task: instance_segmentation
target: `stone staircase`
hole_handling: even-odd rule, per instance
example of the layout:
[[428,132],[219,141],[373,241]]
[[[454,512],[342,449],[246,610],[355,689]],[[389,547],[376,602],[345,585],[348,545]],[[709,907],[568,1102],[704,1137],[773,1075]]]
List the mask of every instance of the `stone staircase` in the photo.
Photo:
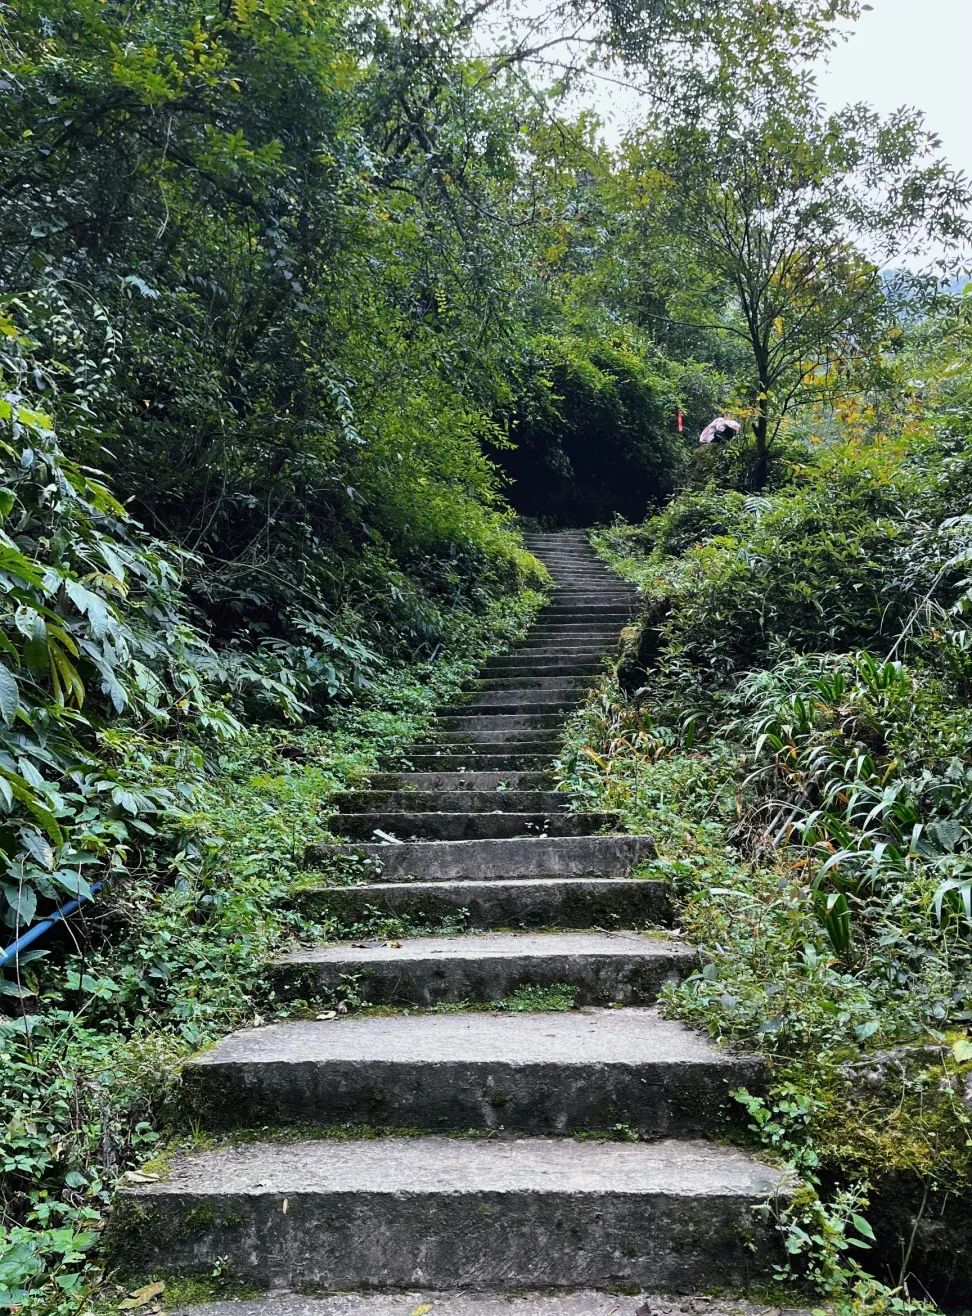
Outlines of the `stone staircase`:
[[[722,1050],[656,1012],[659,988],[695,966],[693,949],[662,931],[668,914],[664,886],[633,871],[653,854],[650,838],[616,834],[612,815],[572,812],[550,775],[563,717],[583,696],[632,611],[632,595],[594,556],[580,532],[531,536],[557,587],[523,645],[495,660],[403,764],[344,797],[329,826],[349,842],[310,850],[308,864],[334,873],[336,862],[356,864],[363,880],[351,885],[324,878],[301,895],[308,911],[355,920],[387,913],[428,926],[462,918],[466,934],[299,948],[272,968],[279,997],[325,1003],[352,991],[382,1012],[286,1022],[235,1034],[195,1060],[184,1074],[187,1097],[201,1127],[221,1134],[212,1148],[181,1157],[161,1181],[127,1187],[117,1198],[110,1234],[115,1259],[129,1274],[206,1276],[216,1269],[273,1296],[204,1310],[238,1316],[286,1312],[322,1316],[576,1313],[634,1315],[645,1299],[610,1297],[611,1292],[693,1293],[765,1279],[777,1252],[773,1232],[752,1208],[786,1188],[778,1171],[719,1141],[731,1089],[761,1083],[760,1061]],[[514,1014],[485,1007],[521,990],[571,988],[578,1009]],[[335,1295],[314,1300],[281,1297],[286,1291]]]

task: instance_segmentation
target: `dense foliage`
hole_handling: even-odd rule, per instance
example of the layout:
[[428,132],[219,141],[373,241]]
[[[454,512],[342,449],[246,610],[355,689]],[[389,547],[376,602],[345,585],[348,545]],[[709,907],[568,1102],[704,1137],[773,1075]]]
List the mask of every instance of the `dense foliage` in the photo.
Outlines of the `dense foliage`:
[[619,526],[602,537],[603,551],[645,590],[647,618],[615,688],[593,702],[579,722],[563,768],[574,789],[656,835],[662,869],[685,897],[684,927],[707,948],[708,965],[671,998],[678,1012],[718,1033],[762,1047],[777,1057],[777,1082],[768,1103],[748,1099],[754,1129],[831,1198],[807,1197],[785,1221],[796,1273],[811,1273],[824,1291],[839,1297],[855,1274],[848,1210],[873,1221],[855,1242],[878,1247],[874,1262],[883,1278],[957,1303],[969,1298],[961,1248],[972,1172],[967,1070],[972,1058],[972,813],[969,592],[972,407],[969,298],[917,330],[901,369],[908,399],[836,417],[841,436],[823,445],[808,426],[772,494],[756,497],[711,486],[685,493],[642,527]]

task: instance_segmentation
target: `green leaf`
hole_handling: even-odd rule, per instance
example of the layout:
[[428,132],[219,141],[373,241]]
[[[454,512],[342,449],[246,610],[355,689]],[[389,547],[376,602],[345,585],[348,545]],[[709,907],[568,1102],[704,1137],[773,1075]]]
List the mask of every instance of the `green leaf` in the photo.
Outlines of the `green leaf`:
[[53,871],[55,864],[55,854],[49,842],[36,831],[25,829],[21,834],[21,841],[25,848],[35,861],[49,872]]
[[0,663],[0,718],[8,725],[13,721],[20,704],[18,683],[14,675],[4,664]]
[[3,889],[4,895],[19,924],[26,926],[33,922],[37,907],[37,895],[33,887],[26,885],[15,886],[11,884],[4,884]]
[[92,634],[97,638],[103,638],[108,630],[113,618],[104,600],[77,581],[68,579],[64,581],[64,589],[77,609],[88,618]]
[[958,1039],[952,1046],[952,1053],[955,1060],[959,1063],[966,1063],[972,1061],[972,1038]]
[[0,543],[0,573],[6,573],[35,588],[41,588],[43,581],[43,571],[34,563],[16,548],[4,543]]
[[56,844],[62,844],[64,839],[62,830],[53,813],[41,800],[23,777],[7,769],[0,767],[0,773],[5,779],[13,795],[35,819],[48,837]]
[[866,1219],[862,1216],[856,1213],[852,1213],[850,1218],[853,1226],[862,1237],[871,1241],[875,1241],[875,1236],[872,1228]]

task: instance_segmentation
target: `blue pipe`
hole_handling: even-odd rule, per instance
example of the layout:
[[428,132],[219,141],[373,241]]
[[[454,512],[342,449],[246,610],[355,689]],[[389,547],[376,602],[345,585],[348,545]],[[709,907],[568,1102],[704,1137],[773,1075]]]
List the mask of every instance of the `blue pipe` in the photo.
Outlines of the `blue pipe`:
[[58,922],[62,922],[72,915],[86,903],[90,901],[104,885],[104,880],[91,885],[89,895],[78,897],[67,902],[59,908],[48,918],[33,926],[24,934],[0,952],[0,969],[5,967],[17,958],[19,954],[37,941],[55,926]]

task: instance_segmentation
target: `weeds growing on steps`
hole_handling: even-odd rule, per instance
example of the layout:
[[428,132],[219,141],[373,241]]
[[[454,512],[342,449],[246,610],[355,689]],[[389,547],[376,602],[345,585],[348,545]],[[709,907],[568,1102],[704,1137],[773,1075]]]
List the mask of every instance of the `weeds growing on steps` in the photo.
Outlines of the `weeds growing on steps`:
[[177,833],[146,844],[137,874],[116,884],[71,935],[83,938],[46,972],[43,959],[25,969],[23,1015],[0,1023],[0,1208],[0,1305],[63,1316],[85,1310],[99,1279],[97,1244],[108,1194],[118,1175],[152,1157],[172,1109],[179,1064],[188,1052],[255,1018],[265,999],[263,963],[289,936],[326,937],[340,931],[335,925],[304,926],[284,903],[301,874],[304,845],[320,836],[329,798],[367,775],[378,759],[413,740],[434,707],[458,689],[487,653],[522,633],[541,596],[526,593],[501,599],[483,614],[456,613],[449,644],[436,662],[389,670],[359,703],[334,715],[327,729],[252,729],[224,747],[214,761],[173,754],[146,739],[132,751],[132,760],[148,786],[188,781],[192,791],[184,795]]
[[961,435],[972,408],[952,396],[948,422],[913,433],[909,445],[848,440],[816,456],[808,448],[775,493],[755,500],[713,489],[687,493],[643,527],[616,526],[598,539],[600,553],[644,589],[647,618],[620,670],[573,720],[559,774],[587,808],[616,810],[630,829],[653,833],[659,850],[653,873],[669,880],[681,902],[681,928],[707,953],[705,967],[667,995],[669,1009],[718,1036],[760,1048],[773,1060],[773,1083],[765,1099],[742,1094],[754,1134],[771,1152],[797,1167],[805,1184],[781,1218],[793,1277],[809,1277],[827,1298],[855,1310],[898,1310],[930,1289],[943,1301],[967,1301],[969,1202],[972,1179],[972,738],[967,506],[972,469]]

